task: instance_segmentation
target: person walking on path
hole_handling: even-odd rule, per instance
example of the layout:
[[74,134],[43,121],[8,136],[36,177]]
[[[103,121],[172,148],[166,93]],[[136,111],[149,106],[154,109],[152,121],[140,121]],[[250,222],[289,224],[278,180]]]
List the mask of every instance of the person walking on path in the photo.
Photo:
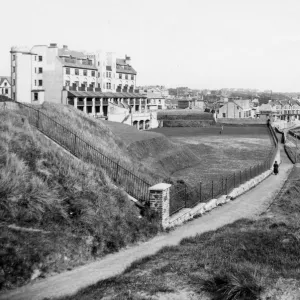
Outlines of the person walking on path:
[[220,134],[222,134],[223,130],[223,124],[221,127]]
[[277,175],[279,172],[279,166],[276,160],[273,166],[273,170],[275,175]]

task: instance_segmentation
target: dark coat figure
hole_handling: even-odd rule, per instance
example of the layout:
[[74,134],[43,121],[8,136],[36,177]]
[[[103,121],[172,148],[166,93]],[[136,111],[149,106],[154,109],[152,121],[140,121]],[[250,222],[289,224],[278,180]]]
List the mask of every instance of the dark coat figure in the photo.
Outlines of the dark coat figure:
[[279,171],[279,166],[276,160],[273,166],[273,170],[275,175],[277,175]]

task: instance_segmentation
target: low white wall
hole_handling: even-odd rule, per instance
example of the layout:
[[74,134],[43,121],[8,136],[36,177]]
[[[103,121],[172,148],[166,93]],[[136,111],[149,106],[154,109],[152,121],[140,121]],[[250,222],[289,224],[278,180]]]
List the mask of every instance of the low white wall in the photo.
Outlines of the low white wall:
[[[200,216],[207,212],[211,211],[211,210],[232,200],[246,192],[251,189],[257,185],[273,173],[273,167],[263,173],[251,179],[238,187],[234,189],[227,195],[223,195],[218,198],[211,200],[205,203],[200,203],[192,208],[186,208],[181,210],[177,213],[170,217],[167,223],[166,222],[164,228],[170,228],[181,224],[189,220],[194,218],[196,216]],[[280,155],[280,151],[278,147],[274,162],[276,159],[279,164],[281,162]]]

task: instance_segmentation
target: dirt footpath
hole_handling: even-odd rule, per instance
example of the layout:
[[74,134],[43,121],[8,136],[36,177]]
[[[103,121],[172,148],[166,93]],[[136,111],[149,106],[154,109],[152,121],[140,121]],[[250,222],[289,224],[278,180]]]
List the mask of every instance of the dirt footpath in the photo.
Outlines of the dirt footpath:
[[122,250],[117,253],[108,255],[103,259],[75,269],[71,271],[65,272],[0,295],[0,299],[25,300],[37,300],[47,298],[57,297],[76,293],[78,290],[93,284],[100,280],[119,274],[129,265],[136,260],[155,253],[162,248],[169,245],[177,245],[183,238],[193,236],[208,231],[216,229],[241,218],[253,218],[265,211],[282,187],[293,166],[287,157],[283,149],[282,145],[280,145],[281,149],[282,165],[281,163],[279,175],[272,175],[256,187],[235,200],[213,210],[200,218],[187,223],[168,233],[162,234],[144,243]]

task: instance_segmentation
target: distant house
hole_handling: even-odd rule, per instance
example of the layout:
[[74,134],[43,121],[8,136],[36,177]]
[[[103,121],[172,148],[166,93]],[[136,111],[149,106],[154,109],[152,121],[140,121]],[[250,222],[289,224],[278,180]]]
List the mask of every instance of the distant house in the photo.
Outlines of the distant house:
[[11,77],[8,77],[0,76],[0,95],[3,95],[8,97],[11,98]]
[[216,115],[217,118],[249,118],[254,117],[254,112],[250,104],[252,100],[234,100],[229,98],[227,103],[226,103],[217,110]]
[[178,102],[178,108],[181,109],[188,109],[186,108],[195,109],[199,109],[204,110],[204,101],[201,99],[194,98],[190,99],[179,99]]
[[273,117],[275,121],[279,120],[290,121],[296,120],[300,120],[300,102],[297,100],[291,99],[289,100],[279,100],[271,101],[270,99],[269,103],[260,105],[259,108],[259,114],[261,115],[265,115],[269,117]]
[[165,97],[160,93],[159,92],[155,93],[147,92],[147,107],[149,110],[153,110],[166,109]]

